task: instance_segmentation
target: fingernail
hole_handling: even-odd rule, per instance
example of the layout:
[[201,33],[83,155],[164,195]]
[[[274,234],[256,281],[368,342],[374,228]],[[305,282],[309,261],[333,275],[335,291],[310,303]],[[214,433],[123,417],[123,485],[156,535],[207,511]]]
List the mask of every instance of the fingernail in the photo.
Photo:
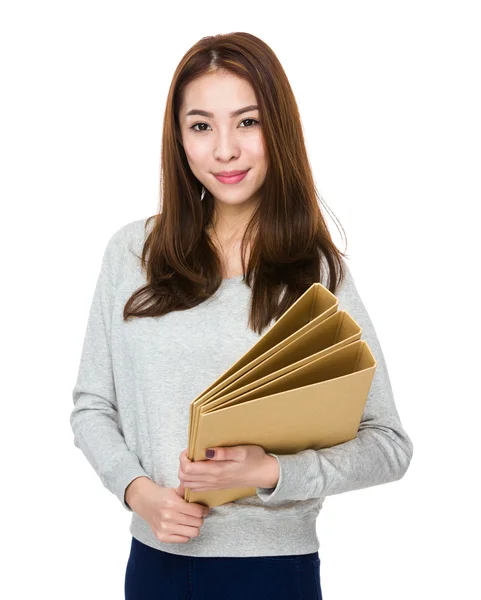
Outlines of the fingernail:
[[205,453],[206,458],[213,458],[215,455],[215,451],[212,449],[207,449]]

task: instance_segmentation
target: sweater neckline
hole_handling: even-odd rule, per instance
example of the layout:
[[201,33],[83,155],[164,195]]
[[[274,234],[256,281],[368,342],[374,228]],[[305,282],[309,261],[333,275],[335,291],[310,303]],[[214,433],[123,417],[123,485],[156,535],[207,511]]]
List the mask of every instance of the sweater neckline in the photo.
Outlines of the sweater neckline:
[[225,284],[230,284],[234,283],[239,282],[242,280],[243,276],[243,274],[239,274],[239,275],[232,277],[223,279],[222,282],[225,286]]

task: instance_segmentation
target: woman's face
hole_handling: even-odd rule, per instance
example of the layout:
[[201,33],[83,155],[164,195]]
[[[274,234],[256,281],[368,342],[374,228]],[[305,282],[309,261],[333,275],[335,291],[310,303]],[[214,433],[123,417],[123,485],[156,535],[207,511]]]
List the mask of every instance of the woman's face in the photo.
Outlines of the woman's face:
[[[217,202],[234,205],[254,204],[260,200],[259,191],[265,179],[267,166],[258,108],[251,108],[257,104],[254,90],[248,82],[229,73],[216,73],[204,75],[189,83],[184,90],[183,101],[179,113],[179,120],[183,145],[189,165],[194,175],[212,194]],[[241,181],[230,183],[217,179],[214,173],[249,170]],[[248,107],[252,107],[241,114],[231,115],[231,113]],[[197,114],[187,114],[195,110]],[[198,114],[202,111],[210,114]]]

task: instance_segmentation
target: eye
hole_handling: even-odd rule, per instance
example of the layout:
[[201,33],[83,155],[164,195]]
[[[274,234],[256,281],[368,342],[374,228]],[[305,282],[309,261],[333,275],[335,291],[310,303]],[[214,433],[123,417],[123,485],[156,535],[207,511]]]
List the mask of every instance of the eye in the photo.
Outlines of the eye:
[[259,124],[259,121],[255,119],[249,118],[245,119],[240,123],[243,123],[247,121],[254,122],[252,123],[254,124],[249,127],[254,127],[254,126]]
[[[247,126],[242,127],[244,128],[250,128],[255,126],[261,123],[257,120],[252,118],[247,118],[240,122],[242,123],[249,122],[253,122],[253,125]],[[206,125],[208,127],[210,126],[206,123],[196,123],[188,128],[192,130],[198,132],[206,131],[206,129],[196,129],[197,125],[198,126]]]
[[199,130],[194,128],[197,127],[199,125],[208,125],[205,123],[197,123],[191,126],[190,127],[191,130],[196,131],[205,131],[205,129]]

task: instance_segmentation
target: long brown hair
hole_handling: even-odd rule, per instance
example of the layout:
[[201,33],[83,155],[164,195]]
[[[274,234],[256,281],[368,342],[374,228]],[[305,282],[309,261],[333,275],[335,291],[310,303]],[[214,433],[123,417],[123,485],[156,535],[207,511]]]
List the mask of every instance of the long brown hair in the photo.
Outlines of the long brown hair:
[[[184,86],[199,76],[216,71],[229,72],[248,81],[256,93],[268,167],[259,202],[246,228],[241,245],[241,257],[245,282],[252,289],[249,327],[260,335],[273,318],[278,319],[313,283],[322,281],[324,260],[328,270],[327,286],[333,294],[344,277],[343,258],[347,255],[336,248],[322,214],[319,203],[323,203],[314,183],[305,146],[298,107],[287,77],[277,57],[267,44],[252,34],[241,32],[202,37],[184,56],[175,71],[168,95],[164,117],[161,158],[161,210],[147,220],[146,227],[155,219],[143,246],[141,263],[147,274],[147,284],[134,291],[124,307],[124,319],[147,316],[162,316],[172,311],[189,309],[203,302],[214,294],[223,281],[221,260],[206,230],[212,224],[214,213],[214,198],[207,188],[201,202],[202,183],[191,172],[181,141],[179,114]],[[245,249],[249,243],[251,249],[247,266]]]

